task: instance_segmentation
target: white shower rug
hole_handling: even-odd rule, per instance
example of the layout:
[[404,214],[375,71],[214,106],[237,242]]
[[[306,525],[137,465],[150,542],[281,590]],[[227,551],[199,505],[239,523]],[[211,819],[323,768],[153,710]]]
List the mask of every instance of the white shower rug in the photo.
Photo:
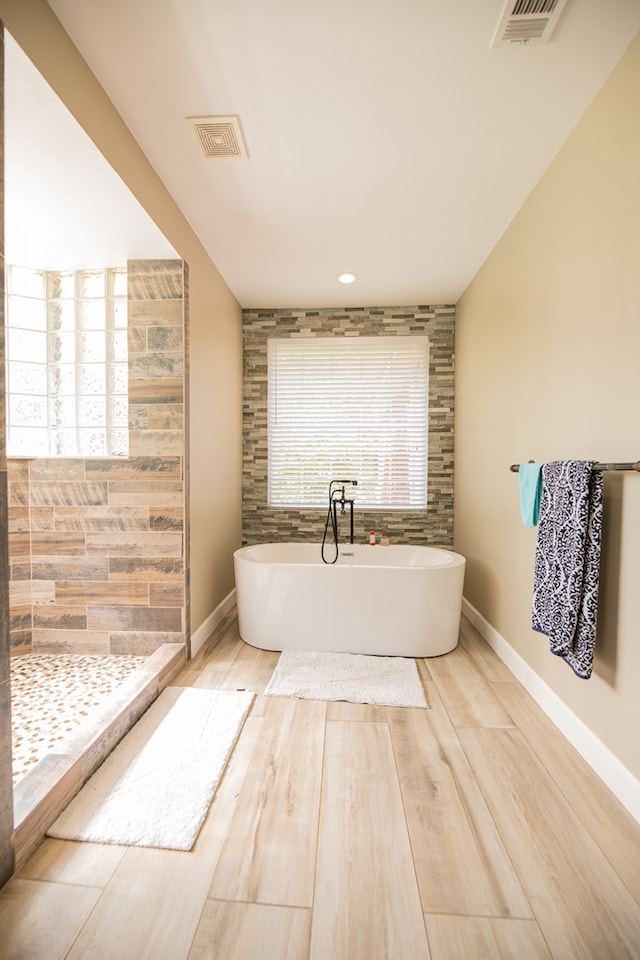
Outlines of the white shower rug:
[[193,846],[254,697],[254,693],[203,690],[191,688],[167,687],[113,751],[49,829],[47,835],[63,839],[186,850]]
[[265,692],[266,696],[292,697],[332,701],[344,701],[392,706],[420,707],[425,708],[427,704],[415,660],[406,658],[340,653],[296,651],[283,651]]

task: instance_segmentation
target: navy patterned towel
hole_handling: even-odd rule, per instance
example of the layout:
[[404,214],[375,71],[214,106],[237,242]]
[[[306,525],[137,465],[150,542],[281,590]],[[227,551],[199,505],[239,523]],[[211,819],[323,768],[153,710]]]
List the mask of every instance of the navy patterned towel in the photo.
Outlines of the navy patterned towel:
[[545,464],[542,471],[542,493],[536,550],[532,618],[532,628],[548,636],[551,652],[563,658],[580,678],[589,679],[592,671],[596,633],[602,519],[603,487],[602,473],[591,469],[594,461],[556,461]]

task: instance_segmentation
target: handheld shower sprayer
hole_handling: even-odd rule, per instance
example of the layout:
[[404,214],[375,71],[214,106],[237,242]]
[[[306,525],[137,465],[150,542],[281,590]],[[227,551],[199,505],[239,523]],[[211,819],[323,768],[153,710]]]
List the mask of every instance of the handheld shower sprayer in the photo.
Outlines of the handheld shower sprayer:
[[[340,505],[340,513],[345,514],[345,505],[349,505],[350,513],[350,542],[354,543],[353,524],[353,511],[354,499],[345,497],[345,486],[350,485],[354,487],[358,486],[358,481],[350,479],[337,479],[329,482],[329,504],[321,550],[323,562],[332,564],[337,561],[339,552],[338,539],[338,527],[337,506]],[[335,551],[335,556],[333,560],[326,560],[325,555],[325,546],[329,524],[331,524]]]

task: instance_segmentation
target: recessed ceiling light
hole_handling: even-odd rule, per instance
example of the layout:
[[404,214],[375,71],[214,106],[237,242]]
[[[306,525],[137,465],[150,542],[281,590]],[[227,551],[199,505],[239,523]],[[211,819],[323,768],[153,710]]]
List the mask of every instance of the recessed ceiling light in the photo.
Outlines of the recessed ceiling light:
[[338,279],[340,283],[347,284],[353,283],[357,279],[356,274],[349,272],[345,272],[338,275]]

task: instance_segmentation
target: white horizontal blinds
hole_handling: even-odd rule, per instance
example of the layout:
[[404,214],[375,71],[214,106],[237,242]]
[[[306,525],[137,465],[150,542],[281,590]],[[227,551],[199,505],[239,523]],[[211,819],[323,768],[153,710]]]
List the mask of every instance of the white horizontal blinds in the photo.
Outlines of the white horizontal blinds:
[[274,338],[268,341],[268,438],[269,506],[284,507],[318,507],[327,504],[330,479],[357,479],[356,504],[360,508],[419,509],[426,507],[428,411],[428,337],[388,337]]

